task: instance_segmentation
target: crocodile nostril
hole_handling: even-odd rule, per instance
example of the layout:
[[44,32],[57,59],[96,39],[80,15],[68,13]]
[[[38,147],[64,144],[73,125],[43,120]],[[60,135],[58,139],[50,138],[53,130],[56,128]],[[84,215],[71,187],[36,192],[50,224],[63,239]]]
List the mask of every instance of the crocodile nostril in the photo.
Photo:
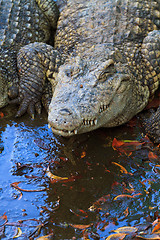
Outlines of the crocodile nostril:
[[59,113],[62,115],[71,115],[72,114],[71,111],[66,108],[59,110]]
[[72,70],[71,69],[67,69],[65,72],[65,73],[67,77],[71,77],[72,75]]

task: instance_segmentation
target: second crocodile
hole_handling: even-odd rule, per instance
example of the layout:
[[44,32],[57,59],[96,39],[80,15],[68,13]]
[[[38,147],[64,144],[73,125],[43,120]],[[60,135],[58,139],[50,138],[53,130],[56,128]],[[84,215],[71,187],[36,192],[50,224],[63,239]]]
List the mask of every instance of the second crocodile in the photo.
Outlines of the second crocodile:
[[[0,0],[0,63],[0,108],[8,104],[9,101],[8,96],[8,89],[14,85],[17,87],[18,86],[19,78],[17,68],[17,54],[20,48],[30,43],[36,42],[43,42],[48,43],[50,38],[51,33],[56,27],[58,16],[58,9],[54,1],[50,0]],[[13,91],[12,92],[12,96],[14,96]]]

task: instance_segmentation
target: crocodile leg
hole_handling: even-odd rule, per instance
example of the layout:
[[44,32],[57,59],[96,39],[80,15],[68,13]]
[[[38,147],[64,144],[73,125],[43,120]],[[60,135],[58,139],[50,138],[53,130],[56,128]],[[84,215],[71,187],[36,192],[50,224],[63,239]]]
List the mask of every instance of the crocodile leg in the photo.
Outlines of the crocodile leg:
[[[58,71],[58,68],[61,62],[60,56],[56,50],[51,46],[44,43],[39,43],[35,42],[37,43],[30,44],[24,47],[19,51],[17,59],[17,65],[19,73],[19,77],[20,81],[19,82],[18,97],[10,101],[10,103],[16,103],[20,104],[19,110],[16,115],[16,117],[23,115],[27,111],[32,118],[34,117],[35,108],[38,113],[41,111],[41,98],[45,88],[46,78],[50,81],[52,85],[52,91],[56,85],[55,76]],[[12,95],[12,89],[10,89],[10,95]]]
[[[148,70],[146,73],[146,79],[148,79],[150,88],[151,96],[156,91],[159,85],[160,77],[160,33],[159,29],[149,33],[147,37],[144,40],[144,42],[142,46],[142,53],[145,61],[148,68]],[[156,142],[160,142],[160,108],[159,106],[156,112],[151,114],[150,118],[143,121],[143,125],[148,136]]]

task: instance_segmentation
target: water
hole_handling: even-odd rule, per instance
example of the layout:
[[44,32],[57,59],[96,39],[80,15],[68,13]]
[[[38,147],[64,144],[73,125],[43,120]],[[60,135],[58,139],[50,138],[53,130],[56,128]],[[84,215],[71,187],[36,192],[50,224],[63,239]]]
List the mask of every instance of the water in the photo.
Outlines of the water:
[[[110,233],[110,231],[116,229],[121,226],[129,226],[138,225],[145,222],[148,216],[154,217],[155,212],[159,209],[159,169],[158,165],[159,157],[153,161],[148,156],[149,152],[153,152],[159,155],[159,150],[153,145],[147,143],[142,147],[137,147],[131,154],[121,153],[112,148],[112,142],[114,138],[140,140],[143,136],[142,130],[137,126],[132,127],[125,125],[118,128],[108,129],[100,129],[96,131],[67,139],[54,135],[47,125],[47,116],[44,111],[41,116],[36,116],[35,120],[31,120],[27,115],[19,119],[14,118],[15,111],[14,108],[6,108],[1,110],[0,125],[0,216],[7,215],[8,223],[0,233],[0,239],[12,239],[16,234],[18,224],[26,224],[20,227],[22,234],[18,239],[32,239],[36,239],[41,236],[53,233],[53,239],[88,239],[105,239]],[[65,181],[61,181],[57,182],[51,181],[46,172],[48,165],[51,173],[55,175],[69,178]],[[24,190],[44,190],[39,192],[33,192],[19,191],[10,185],[16,182],[21,182],[17,185]],[[124,197],[114,201],[115,197],[122,194],[134,195],[133,199]],[[127,169],[128,174],[124,174],[119,166],[113,163],[114,161]],[[36,227],[43,224],[40,232],[36,231]],[[4,221],[1,216],[0,223],[2,226]]]

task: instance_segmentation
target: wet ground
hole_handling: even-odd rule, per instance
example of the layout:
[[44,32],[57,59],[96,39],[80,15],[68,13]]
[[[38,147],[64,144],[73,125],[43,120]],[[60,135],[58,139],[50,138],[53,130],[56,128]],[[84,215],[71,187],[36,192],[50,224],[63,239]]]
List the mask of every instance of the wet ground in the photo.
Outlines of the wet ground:
[[[105,239],[112,233],[111,231],[124,226],[138,226],[142,224],[150,223],[155,220],[158,215],[160,195],[159,190],[160,171],[159,158],[159,147],[153,145],[149,140],[145,138],[137,120],[127,125],[118,128],[110,129],[102,129],[86,134],[67,139],[54,135],[48,127],[47,122],[47,116],[44,112],[40,117],[36,116],[35,120],[31,120],[27,115],[19,119],[14,118],[14,109],[10,108],[0,110],[0,228],[0,239],[11,239],[19,234],[18,239],[37,239],[45,235],[51,234],[50,239]],[[118,140],[128,140],[121,142]]]

